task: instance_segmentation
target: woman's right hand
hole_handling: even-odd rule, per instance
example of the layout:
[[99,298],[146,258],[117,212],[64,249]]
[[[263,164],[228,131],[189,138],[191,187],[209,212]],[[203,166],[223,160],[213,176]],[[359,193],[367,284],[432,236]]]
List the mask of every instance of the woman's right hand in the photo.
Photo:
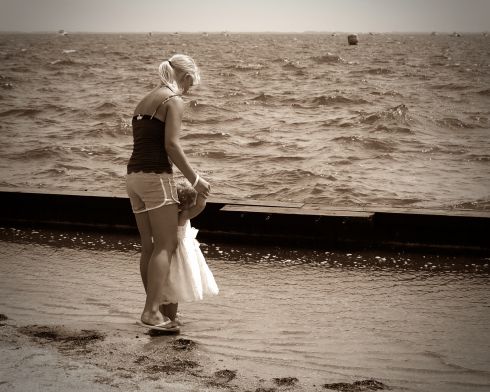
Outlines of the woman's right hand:
[[195,185],[195,190],[206,198],[209,196],[210,192],[210,184],[205,180],[201,177],[200,177],[198,182],[196,186]]

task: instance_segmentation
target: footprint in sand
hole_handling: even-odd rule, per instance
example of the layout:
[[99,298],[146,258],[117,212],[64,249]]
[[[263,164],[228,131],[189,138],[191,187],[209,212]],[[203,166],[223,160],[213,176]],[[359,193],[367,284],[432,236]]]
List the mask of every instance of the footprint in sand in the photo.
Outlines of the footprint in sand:
[[215,382],[220,383],[227,383],[236,378],[237,371],[227,370],[229,369],[226,369],[218,371],[214,372]]

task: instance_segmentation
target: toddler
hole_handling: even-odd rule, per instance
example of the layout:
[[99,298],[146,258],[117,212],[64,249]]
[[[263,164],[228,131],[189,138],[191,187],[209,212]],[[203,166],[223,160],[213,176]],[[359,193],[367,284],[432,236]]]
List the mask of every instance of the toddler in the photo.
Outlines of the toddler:
[[177,189],[179,204],[177,235],[178,242],[176,250],[172,257],[168,276],[167,287],[165,294],[165,301],[170,303],[187,302],[202,300],[204,296],[217,295],[219,291],[218,287],[200,249],[199,244],[196,239],[198,230],[190,226],[190,219],[195,217],[204,210],[206,203],[206,198],[188,184],[178,184]]

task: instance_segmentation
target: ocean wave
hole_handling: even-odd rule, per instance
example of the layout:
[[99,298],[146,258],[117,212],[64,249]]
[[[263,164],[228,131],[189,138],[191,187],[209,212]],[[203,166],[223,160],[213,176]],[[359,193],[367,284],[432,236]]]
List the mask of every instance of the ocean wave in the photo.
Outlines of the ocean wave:
[[346,62],[341,56],[333,54],[329,52],[328,52],[324,55],[311,57],[311,59],[318,63],[323,64],[342,63],[346,63]]
[[336,104],[363,104],[369,102],[365,100],[360,98],[348,98],[342,95],[327,96],[321,95],[323,96],[313,97],[311,100],[312,103],[318,106],[324,106]]
[[71,174],[71,170],[60,166],[56,166],[58,167],[52,167],[40,170],[37,174],[42,178],[49,178],[53,176],[58,178],[61,176],[70,176]]
[[286,62],[286,64],[282,65],[282,69],[287,70],[301,71],[302,69],[302,67],[291,62]]
[[13,78],[11,77],[5,76],[0,74],[0,87],[4,89],[12,89],[14,88],[14,84],[12,82]]
[[248,63],[246,64],[237,64],[233,66],[226,68],[231,68],[240,71],[255,71],[262,70],[264,67],[265,66],[259,63]]
[[[110,125],[105,122],[92,122],[86,129],[83,133],[86,137],[93,137],[101,140],[105,138],[114,138],[118,139],[122,136],[132,136],[132,128],[131,123],[121,118],[115,125]],[[110,116],[113,117],[113,115]]]
[[117,112],[118,106],[115,104],[111,102],[104,102],[98,106],[93,109],[93,113],[91,117],[103,120],[104,119],[110,118],[114,118]]
[[394,73],[394,71],[390,69],[384,68],[371,68],[364,71],[363,72],[368,74],[371,75],[389,75]]
[[376,132],[396,133],[403,134],[415,134],[415,133],[411,128],[398,126],[392,126],[383,124],[379,124],[371,131]]
[[226,125],[230,125],[228,124],[234,122],[241,120],[243,118],[235,116],[236,117],[224,116],[208,115],[207,117],[201,118],[191,117],[193,118],[183,118],[183,124],[206,125],[212,125],[226,123]]
[[370,92],[371,95],[380,96],[384,96],[399,97],[403,97],[401,96],[403,95],[398,92],[393,90],[390,90],[386,91],[378,92],[380,91],[374,91]]
[[227,139],[231,137],[232,136],[228,133],[224,132],[213,132],[207,133],[201,132],[189,131],[182,134],[181,139],[186,140],[218,140]]
[[227,72],[221,71],[219,74],[220,77],[230,78],[234,78],[238,76],[235,73],[231,72]]
[[479,154],[473,153],[471,154],[466,155],[466,157],[469,161],[484,162],[490,162],[490,155],[484,154]]
[[225,160],[229,161],[233,159],[238,157],[238,155],[235,155],[225,151],[218,151],[214,150],[216,151],[201,151],[195,154],[201,157],[205,157],[211,159],[221,160]]
[[246,95],[243,91],[229,91],[224,94],[223,98],[240,97],[242,97]]
[[[311,171],[295,167],[291,167],[290,169],[281,168],[277,170],[266,170],[261,173],[263,180],[271,186],[267,189],[263,189],[266,193],[267,196],[272,196],[279,195],[283,197],[295,191],[304,192],[304,190],[301,184],[307,185],[313,178],[321,178]],[[278,186],[282,187],[278,190],[273,192],[267,192]]]
[[307,159],[307,157],[303,156],[291,156],[287,155],[289,156],[281,156],[269,157],[269,161],[272,162],[278,163],[285,162],[293,162],[302,161]]
[[357,145],[365,149],[386,152],[394,152],[396,149],[395,143],[391,141],[377,139],[375,138],[368,138],[357,136],[340,136],[332,139],[332,141],[341,144]]
[[51,68],[54,66],[56,67],[63,66],[80,66],[84,65],[70,58],[65,58],[67,59],[57,59],[52,61],[48,63],[48,67]]
[[435,54],[437,55],[433,55],[429,60],[429,64],[432,66],[439,67],[445,67],[447,66],[450,59],[451,59],[448,55],[444,54]]
[[189,114],[183,118],[183,123],[200,124],[216,124],[224,122],[232,122],[240,120],[241,118],[235,110],[227,107],[232,104],[228,102],[222,106],[215,106],[217,105],[199,103],[197,100],[191,100],[187,105],[189,108]]
[[437,84],[432,86],[432,88],[437,89],[451,90],[455,91],[459,91],[466,90],[471,88],[471,86],[467,85],[468,84],[462,85],[457,83],[451,82],[453,83]]
[[197,100],[191,100],[185,105],[188,107],[194,112],[208,111],[212,111],[213,113],[220,112],[232,112],[234,111],[230,109],[222,106],[218,106],[210,104],[205,103],[201,103]]
[[372,125],[378,122],[389,121],[393,121],[396,123],[400,123],[405,124],[410,122],[409,110],[405,104],[400,104],[400,105],[390,108],[386,110],[370,114],[363,114],[359,122],[363,124]]
[[[23,155],[22,159],[29,160],[29,161],[33,160],[37,160],[48,159],[54,160],[58,159],[63,156],[68,154],[69,150],[63,147],[52,145],[50,146],[40,147],[25,150],[22,155]],[[15,158],[15,156],[11,156],[11,158]]]
[[0,112],[0,117],[17,116],[34,117],[42,113],[42,111],[38,109],[26,108],[24,109],[12,109],[2,112]]
[[437,124],[444,128],[461,128],[468,129],[479,128],[482,126],[479,124],[471,123],[467,123],[457,118],[447,117],[444,118],[436,121]]
[[57,163],[57,165],[55,165],[61,169],[61,170],[70,171],[78,171],[85,172],[87,169],[85,165],[78,165],[61,163]]
[[477,199],[479,200],[471,201],[463,201],[449,204],[446,207],[457,210],[462,209],[473,210],[486,211],[490,210],[490,199]]
[[259,102],[264,102],[264,103],[273,99],[275,98],[271,95],[263,93],[262,93],[257,96],[251,99],[254,101]]
[[271,143],[263,140],[255,140],[253,141],[247,142],[246,145],[247,147],[251,147],[255,148],[265,146],[270,144]]
[[486,96],[490,96],[490,88],[486,89],[485,89],[477,91],[477,95],[478,94]]
[[116,110],[118,107],[115,103],[111,102],[105,102],[96,107],[95,108],[94,110],[101,111],[109,110],[112,111]]

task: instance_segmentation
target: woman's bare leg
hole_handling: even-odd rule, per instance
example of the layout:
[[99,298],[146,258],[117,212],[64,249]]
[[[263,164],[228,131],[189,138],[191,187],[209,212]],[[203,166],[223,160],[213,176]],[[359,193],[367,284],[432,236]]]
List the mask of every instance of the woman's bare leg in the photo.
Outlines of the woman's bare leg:
[[[141,213],[135,214],[135,218],[140,236],[141,244],[140,267],[140,273],[142,281],[146,294],[148,294],[148,281],[147,277],[148,265],[152,254],[154,249],[153,240],[150,221],[148,212]],[[163,321],[163,316],[157,314],[153,319],[158,321],[150,322],[152,324],[157,324]],[[145,317],[145,322],[148,322],[146,318]],[[143,315],[141,316],[142,320],[143,320]]]
[[153,242],[150,222],[148,212],[143,213],[135,214],[136,221],[138,229],[140,234],[141,244],[140,267],[140,272],[142,281],[144,286],[145,292],[147,292],[147,274],[148,264],[150,259],[153,252]]
[[171,256],[175,250],[177,243],[177,204],[173,204],[155,209],[148,212],[148,214],[153,240],[153,250],[146,269],[146,287],[147,295],[144,309],[141,318],[145,323],[152,324],[156,324],[163,321],[162,315],[159,309],[163,295],[164,286],[168,275]]
[[[148,293],[148,267],[154,248],[153,238],[149,215],[146,211],[145,213],[135,214],[138,229],[140,234],[141,240],[140,272],[142,281],[145,289],[145,292]],[[170,303],[172,304],[160,305],[159,307],[160,313],[174,321],[176,316],[178,305],[177,303]]]

